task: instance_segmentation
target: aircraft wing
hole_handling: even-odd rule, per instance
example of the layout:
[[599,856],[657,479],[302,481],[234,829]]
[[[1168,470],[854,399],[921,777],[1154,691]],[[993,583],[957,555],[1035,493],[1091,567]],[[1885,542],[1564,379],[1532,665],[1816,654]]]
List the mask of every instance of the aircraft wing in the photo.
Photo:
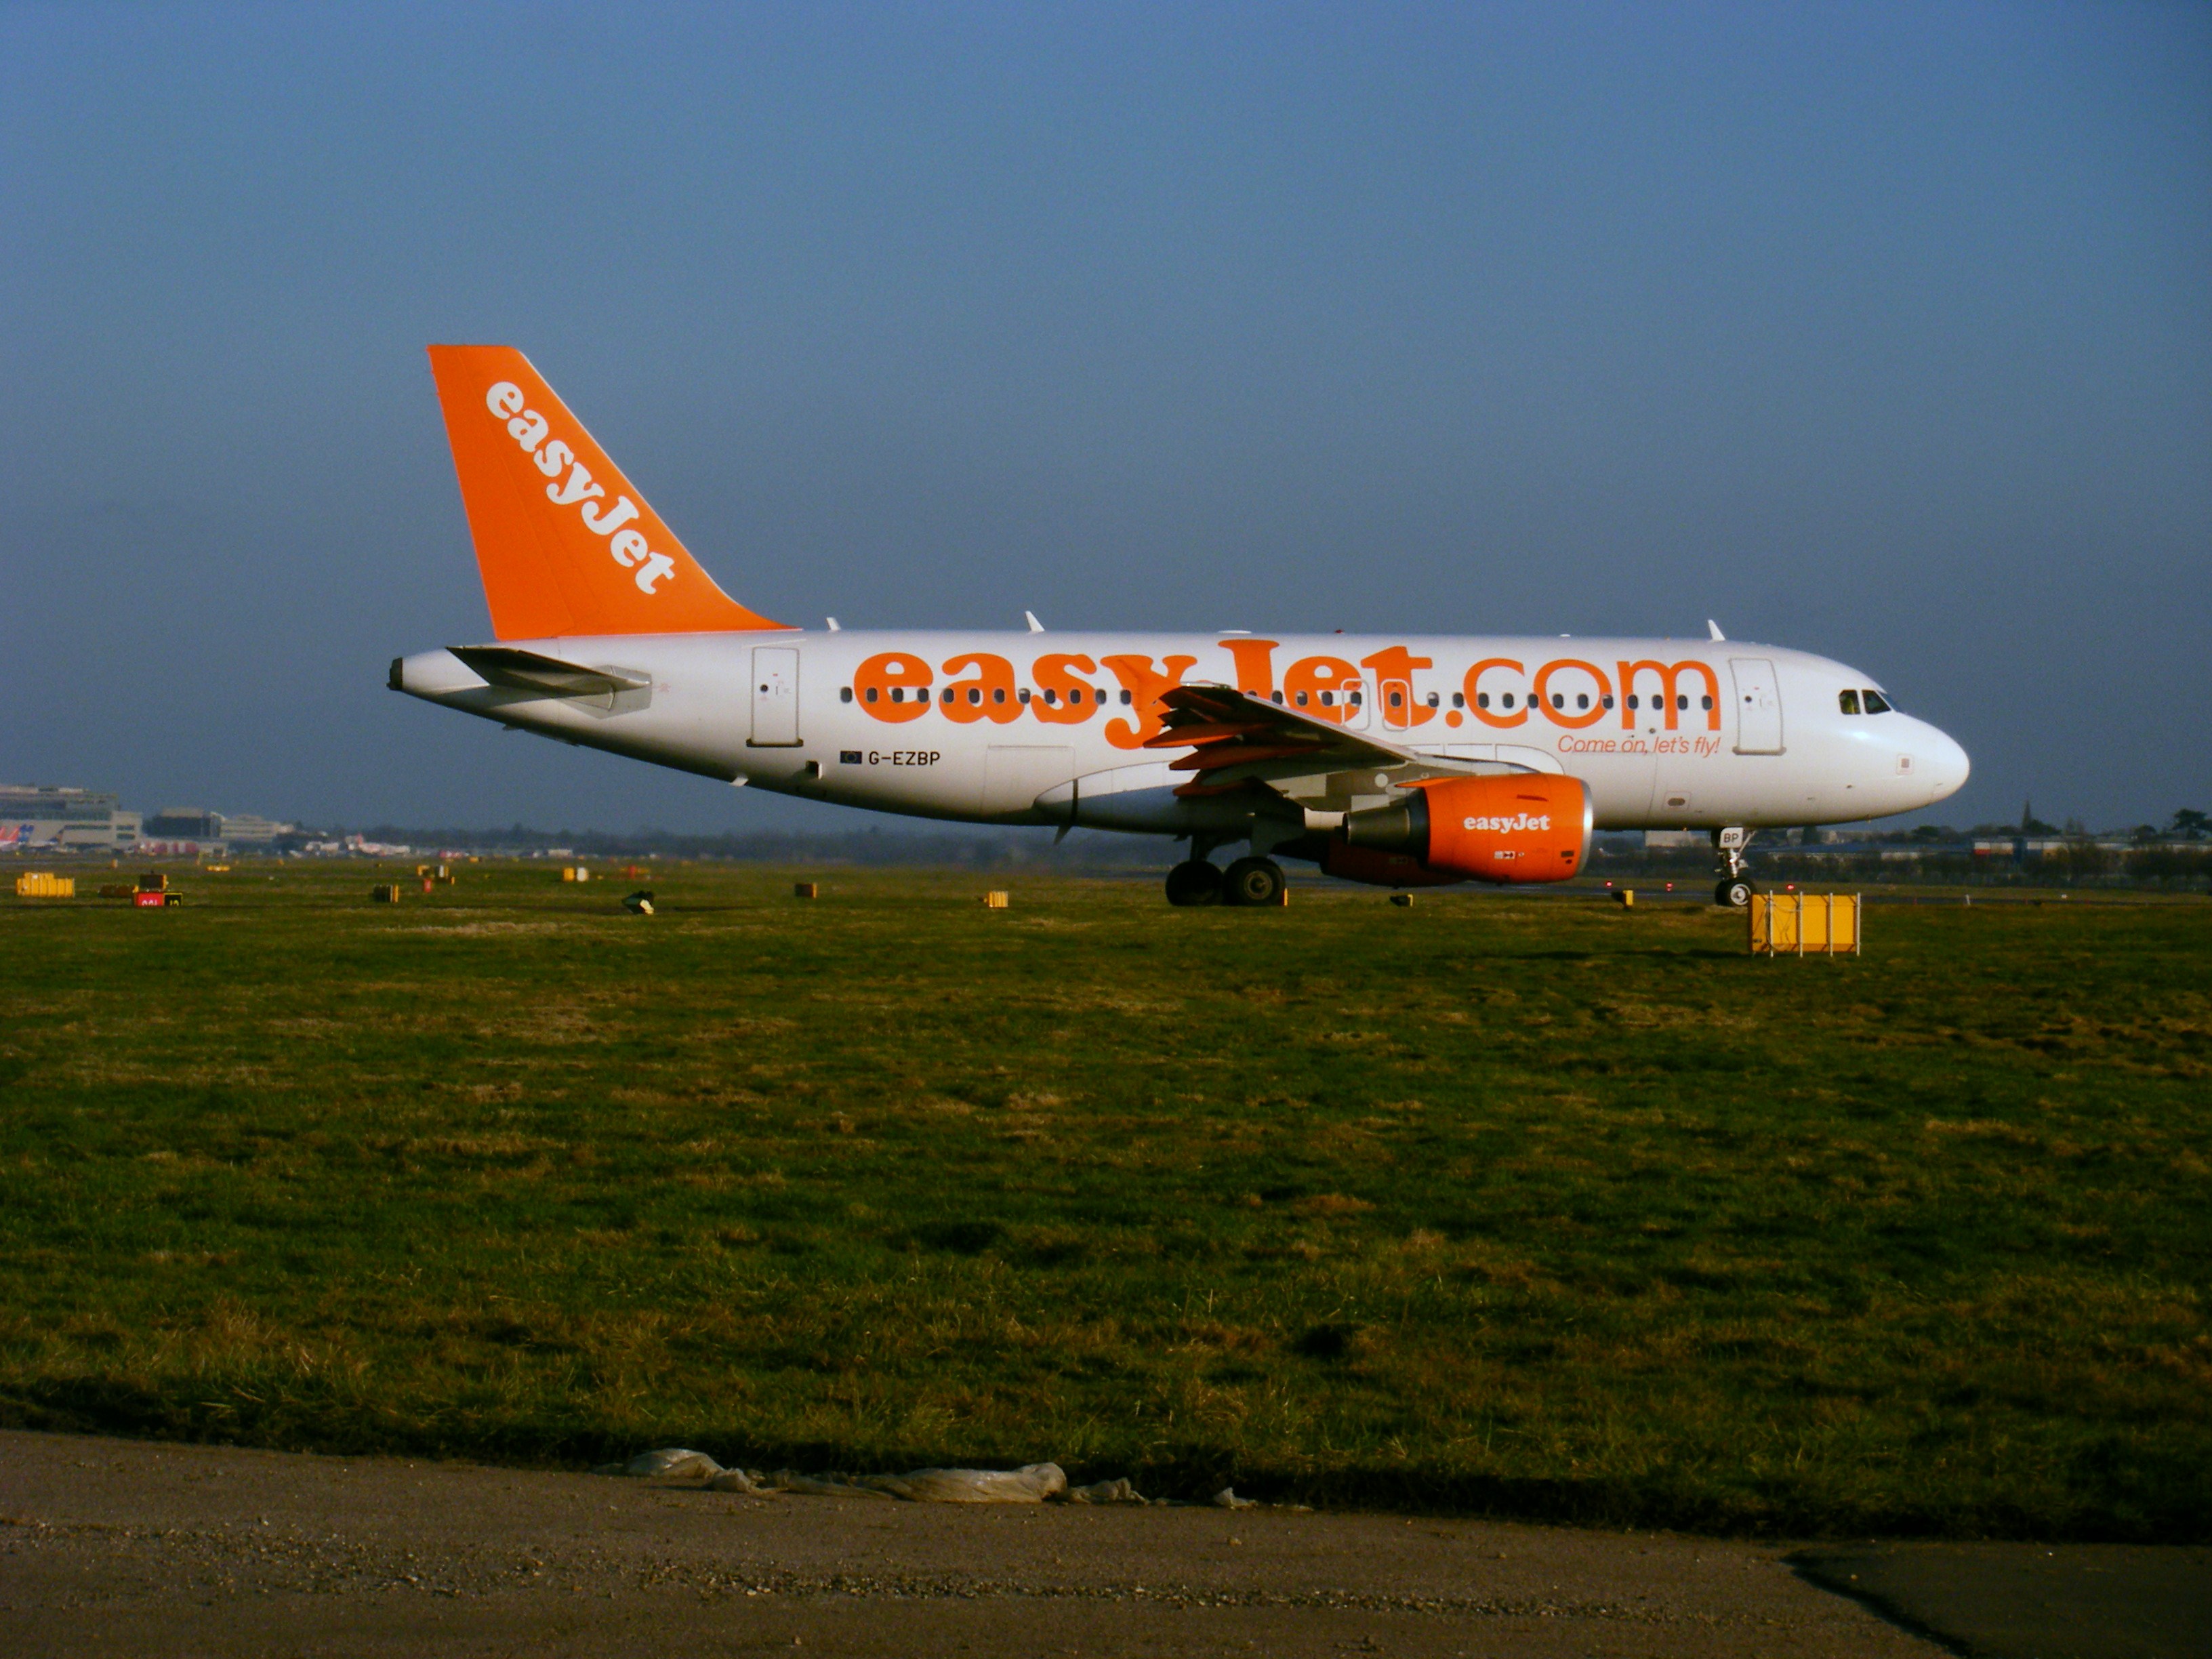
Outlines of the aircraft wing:
[[1164,730],[1144,744],[1147,749],[1185,748],[1191,751],[1170,763],[1170,769],[1194,775],[1175,792],[1184,798],[1226,793],[1255,781],[1261,783],[1360,769],[1382,769],[1399,774],[1399,781],[1473,772],[1469,763],[1425,755],[1223,685],[1188,684],[1162,694]]

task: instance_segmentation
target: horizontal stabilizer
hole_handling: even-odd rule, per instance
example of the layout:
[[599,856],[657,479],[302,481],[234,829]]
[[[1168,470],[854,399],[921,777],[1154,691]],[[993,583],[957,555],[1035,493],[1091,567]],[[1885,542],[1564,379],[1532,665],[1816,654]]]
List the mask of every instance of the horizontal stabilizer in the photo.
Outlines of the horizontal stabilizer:
[[605,698],[620,691],[642,690],[651,685],[650,678],[618,669],[578,665],[527,650],[506,647],[454,647],[449,651],[489,684],[548,696],[568,698]]

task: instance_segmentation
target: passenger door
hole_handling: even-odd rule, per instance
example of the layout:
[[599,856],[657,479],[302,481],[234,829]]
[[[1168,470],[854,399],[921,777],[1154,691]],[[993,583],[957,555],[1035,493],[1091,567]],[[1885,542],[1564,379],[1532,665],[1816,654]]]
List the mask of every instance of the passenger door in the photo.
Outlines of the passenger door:
[[750,746],[798,746],[800,742],[799,715],[799,651],[790,647],[757,647],[752,649],[751,734]]
[[1740,754],[1778,754],[1784,752],[1783,716],[1774,666],[1770,660],[1734,658],[1729,659],[1735,687],[1737,739],[1734,750]]

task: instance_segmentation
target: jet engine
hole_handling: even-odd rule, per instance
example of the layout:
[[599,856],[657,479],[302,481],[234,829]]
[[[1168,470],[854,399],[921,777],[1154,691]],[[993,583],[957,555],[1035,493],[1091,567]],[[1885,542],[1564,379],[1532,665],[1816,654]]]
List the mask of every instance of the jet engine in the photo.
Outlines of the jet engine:
[[1590,796],[1582,781],[1558,775],[1528,774],[1429,779],[1406,787],[1404,798],[1392,805],[1346,814],[1340,839],[1332,836],[1322,864],[1328,872],[1356,880],[1403,885],[1425,875],[1429,882],[1472,879],[1515,884],[1561,881],[1577,874],[1587,861],[1593,825]]

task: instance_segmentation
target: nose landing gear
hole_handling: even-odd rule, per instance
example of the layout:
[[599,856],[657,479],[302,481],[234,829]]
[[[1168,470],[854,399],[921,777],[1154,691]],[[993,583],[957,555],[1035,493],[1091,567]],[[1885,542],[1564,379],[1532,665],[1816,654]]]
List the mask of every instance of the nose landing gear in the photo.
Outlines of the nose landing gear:
[[1754,831],[1742,827],[1728,827],[1713,832],[1713,843],[1720,854],[1722,877],[1715,890],[1715,902],[1719,907],[1739,909],[1747,908],[1756,888],[1747,872],[1747,848]]

